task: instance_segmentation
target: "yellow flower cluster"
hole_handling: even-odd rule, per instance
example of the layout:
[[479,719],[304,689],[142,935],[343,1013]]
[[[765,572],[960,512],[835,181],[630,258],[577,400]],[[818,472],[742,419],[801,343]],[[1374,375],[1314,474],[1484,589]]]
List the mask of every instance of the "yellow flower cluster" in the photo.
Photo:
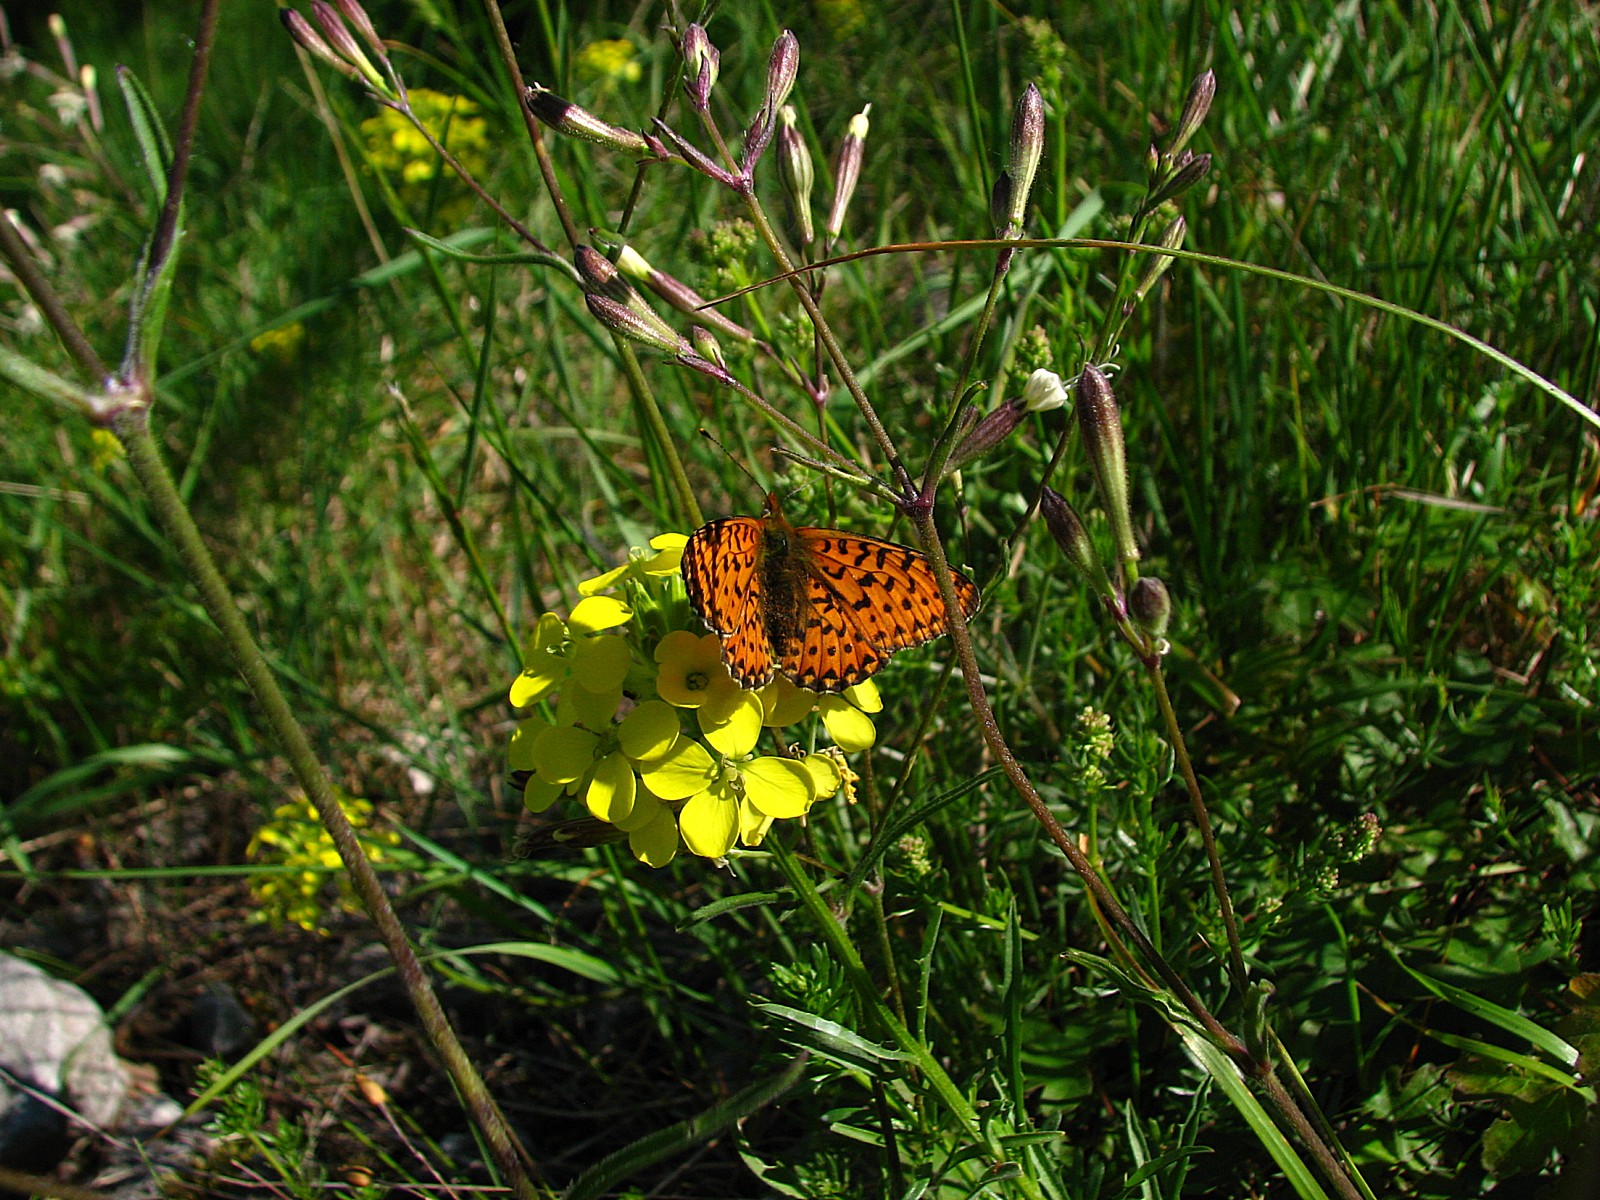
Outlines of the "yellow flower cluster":
[[[370,165],[396,182],[396,190],[406,206],[416,209],[426,202],[443,164],[426,137],[404,113],[386,107],[375,116],[363,121],[360,127]],[[407,93],[412,113],[437,141],[446,146],[469,175],[482,176],[490,166],[488,128],[474,101],[422,88]],[[471,202],[463,184],[451,183],[450,198],[437,211],[436,224],[446,226],[465,216]]]
[[[276,808],[270,821],[257,830],[247,847],[247,856],[268,865],[293,868],[287,871],[256,875],[249,886],[259,905],[251,920],[270,923],[275,929],[292,922],[309,932],[327,935],[322,919],[326,908],[322,894],[323,884],[342,864],[329,833],[320,821],[312,803],[302,795]],[[368,800],[339,796],[339,804],[357,833],[360,844],[369,861],[378,863],[400,844],[400,834],[391,830],[372,830],[373,806]],[[347,911],[356,911],[358,907],[346,875],[336,874],[340,906]]]
[[609,85],[637,83],[642,78],[643,70],[633,43],[624,39],[606,39],[590,43],[582,48],[577,55],[577,65],[581,73]]
[[[582,598],[565,622],[553,612],[543,615],[524,647],[524,668],[509,690],[513,707],[541,706],[517,725],[509,746],[509,767],[528,776],[523,799],[530,811],[543,812],[564,795],[581,797],[590,814],[626,833],[634,856],[651,866],[666,865],[682,847],[707,858],[722,858],[737,845],[758,846],[774,821],[804,817],[816,801],[838,793],[847,775],[836,754],[814,752],[794,757],[781,731],[817,712],[839,751],[859,751],[872,745],[876,732],[869,714],[882,708],[871,681],[838,696],[819,696],[780,677],[757,691],[744,690],[728,675],[715,634],[698,635],[686,628],[691,619],[679,571],[686,537],[669,533],[652,539],[650,551],[635,551],[626,565],[579,585]],[[755,753],[763,731],[769,729],[781,753],[764,757]]]

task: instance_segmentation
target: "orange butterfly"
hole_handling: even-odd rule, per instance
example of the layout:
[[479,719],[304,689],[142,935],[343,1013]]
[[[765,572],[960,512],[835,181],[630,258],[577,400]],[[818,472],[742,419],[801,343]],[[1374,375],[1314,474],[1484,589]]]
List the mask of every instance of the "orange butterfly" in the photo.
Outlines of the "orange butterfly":
[[[774,495],[768,494],[762,518],[735,516],[712,521],[692,533],[684,549],[682,569],[690,602],[705,624],[721,638],[724,658],[734,679],[747,688],[763,686],[779,671],[800,686],[823,692],[838,692],[875,674],[895,651],[922,644],[948,632],[947,614],[928,558],[919,551],[884,540],[833,529],[791,526]],[[953,580],[965,614],[971,616],[979,606],[979,588],[957,571]]]

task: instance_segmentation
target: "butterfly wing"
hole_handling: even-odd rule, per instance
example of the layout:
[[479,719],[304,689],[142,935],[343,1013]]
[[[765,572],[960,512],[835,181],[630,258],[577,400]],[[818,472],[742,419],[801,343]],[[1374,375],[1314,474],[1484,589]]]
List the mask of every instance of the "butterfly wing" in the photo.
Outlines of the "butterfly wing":
[[[930,562],[919,551],[881,539],[818,528],[799,528],[793,532],[807,563],[806,613],[796,644],[783,648],[783,670],[800,685],[823,691],[839,691],[872,676],[895,651],[925,643],[948,631],[947,616]],[[964,612],[969,616],[977,610],[980,592],[970,580],[956,571],[954,584]]]
[[723,656],[732,674],[744,687],[757,687],[769,681],[775,668],[762,616],[762,580],[761,565],[764,542],[763,525],[759,519],[741,516],[719,519],[702,526],[691,535],[683,550],[682,571],[690,602],[707,627],[722,638]]

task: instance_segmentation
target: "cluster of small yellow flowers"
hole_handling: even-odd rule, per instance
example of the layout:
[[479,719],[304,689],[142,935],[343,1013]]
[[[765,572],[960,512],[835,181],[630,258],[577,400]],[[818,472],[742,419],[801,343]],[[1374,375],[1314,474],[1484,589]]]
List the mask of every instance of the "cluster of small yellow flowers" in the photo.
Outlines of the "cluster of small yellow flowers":
[[[326,907],[322,895],[323,884],[342,864],[330,834],[320,821],[312,802],[302,795],[276,808],[270,821],[257,830],[247,847],[247,856],[268,865],[292,868],[284,872],[255,875],[249,886],[259,906],[251,920],[270,923],[276,929],[290,922],[309,932],[327,935],[323,920]],[[375,863],[390,855],[401,841],[396,831],[371,829],[374,808],[368,800],[339,796],[339,802],[368,860]],[[347,877],[341,872],[336,876],[341,909],[352,912],[359,909]]]
[[624,39],[607,39],[589,43],[579,51],[575,62],[580,72],[609,86],[637,83],[642,78],[643,70],[633,43]]
[[[728,674],[716,635],[695,633],[680,573],[685,536],[668,533],[652,539],[649,550],[635,550],[625,565],[579,585],[582,598],[565,621],[552,612],[542,616],[524,647],[524,668],[509,690],[512,706],[532,709],[512,734],[508,756],[512,771],[527,774],[523,800],[530,812],[543,812],[563,795],[581,798],[590,814],[626,833],[633,855],[650,866],[664,866],[683,848],[706,858],[723,858],[737,845],[758,846],[775,820],[803,818],[817,801],[838,794],[848,773],[836,755],[868,748],[876,737],[870,714],[882,708],[871,681],[836,696],[820,696],[779,677],[759,690],[743,690]],[[798,754],[783,730],[817,714],[835,746],[825,751]],[[756,754],[764,730],[779,753]]]
[[[360,127],[370,165],[395,181],[398,194],[407,207],[415,210],[428,200],[436,177],[445,166],[428,140],[403,113],[386,107],[375,116],[363,121]],[[467,99],[421,88],[408,91],[409,106],[418,121],[453,154],[466,172],[474,177],[484,175],[489,165],[489,143],[487,123],[477,115],[478,105]],[[445,227],[464,217],[472,202],[464,184],[454,184],[451,198],[437,208],[435,221]]]
[[279,365],[287,365],[296,359],[305,340],[307,331],[303,322],[296,321],[268,330],[251,339],[249,346],[253,353]]

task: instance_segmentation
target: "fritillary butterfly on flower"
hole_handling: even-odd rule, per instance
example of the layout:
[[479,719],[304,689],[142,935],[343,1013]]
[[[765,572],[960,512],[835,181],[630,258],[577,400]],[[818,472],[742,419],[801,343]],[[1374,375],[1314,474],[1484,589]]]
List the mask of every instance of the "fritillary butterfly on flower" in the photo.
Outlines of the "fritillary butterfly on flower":
[[[792,526],[769,493],[762,517],[735,516],[712,521],[692,533],[684,549],[682,569],[690,602],[706,625],[719,635],[730,674],[747,689],[763,686],[779,671],[801,687],[836,693],[877,673],[895,651],[923,644],[947,632],[947,615],[931,565],[922,552],[881,539],[832,529]],[[953,580],[965,614],[971,617],[979,603],[979,588],[957,571]]]

